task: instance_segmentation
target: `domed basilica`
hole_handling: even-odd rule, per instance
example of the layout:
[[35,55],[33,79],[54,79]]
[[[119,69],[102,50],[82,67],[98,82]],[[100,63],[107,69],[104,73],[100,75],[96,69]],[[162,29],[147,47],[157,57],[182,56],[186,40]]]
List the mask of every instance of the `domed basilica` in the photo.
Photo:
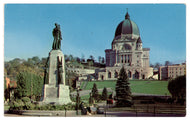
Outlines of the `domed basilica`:
[[125,20],[119,23],[119,24],[116,29],[114,38],[111,45],[111,49],[107,49],[105,50],[106,56],[106,68],[98,70],[98,80],[116,80],[118,77],[121,67],[124,66],[128,75],[129,80],[130,79],[144,79],[148,78],[153,75],[153,70],[154,69],[149,66],[149,54],[150,48],[143,48],[142,46],[142,42],[137,24],[131,20],[129,15],[127,11],[125,16]]

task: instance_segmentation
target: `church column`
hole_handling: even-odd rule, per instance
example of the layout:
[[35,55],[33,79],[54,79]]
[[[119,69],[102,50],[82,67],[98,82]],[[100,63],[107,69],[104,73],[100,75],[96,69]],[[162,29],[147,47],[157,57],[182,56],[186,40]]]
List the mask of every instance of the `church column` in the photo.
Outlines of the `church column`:
[[133,56],[129,55],[129,63],[133,62],[132,61],[132,57]]
[[123,63],[125,63],[125,55],[123,55]]
[[122,59],[121,55],[119,55],[119,56],[120,60],[120,64]]
[[122,63],[122,55],[120,55],[120,63]]
[[121,63],[123,63],[123,55],[121,55]]
[[125,63],[127,63],[128,57],[127,59],[127,55],[125,55]]
[[116,55],[115,53],[116,58],[116,62],[115,62],[117,65],[118,60],[117,49],[116,51]]

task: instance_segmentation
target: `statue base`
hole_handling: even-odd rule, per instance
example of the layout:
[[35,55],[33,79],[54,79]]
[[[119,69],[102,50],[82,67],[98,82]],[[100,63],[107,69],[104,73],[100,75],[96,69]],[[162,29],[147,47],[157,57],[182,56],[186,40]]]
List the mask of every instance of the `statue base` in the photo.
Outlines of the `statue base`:
[[44,85],[43,92],[44,90],[44,94],[41,102],[39,103],[42,104],[56,104],[61,105],[71,103],[73,102],[70,100],[70,96],[69,92],[70,94],[69,86],[61,85],[60,85],[57,87],[56,87],[52,85]]
[[[72,101],[70,99],[70,92],[69,87],[66,83],[65,78],[65,62],[64,55],[61,50],[52,50],[49,54],[48,71],[48,73],[46,81],[43,88],[41,102],[38,103],[41,104],[59,104],[59,105],[71,103]],[[60,67],[61,66],[62,71],[59,71]],[[62,74],[61,76],[59,75]]]

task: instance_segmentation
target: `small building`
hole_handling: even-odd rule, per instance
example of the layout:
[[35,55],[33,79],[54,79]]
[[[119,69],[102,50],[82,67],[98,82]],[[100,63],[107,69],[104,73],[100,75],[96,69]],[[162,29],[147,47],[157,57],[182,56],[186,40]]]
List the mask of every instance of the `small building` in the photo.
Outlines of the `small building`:
[[166,66],[163,66],[159,67],[159,80],[163,80],[172,79],[176,78],[176,77],[185,75],[186,74],[185,70],[186,72],[186,64],[182,63],[184,64],[178,64]]

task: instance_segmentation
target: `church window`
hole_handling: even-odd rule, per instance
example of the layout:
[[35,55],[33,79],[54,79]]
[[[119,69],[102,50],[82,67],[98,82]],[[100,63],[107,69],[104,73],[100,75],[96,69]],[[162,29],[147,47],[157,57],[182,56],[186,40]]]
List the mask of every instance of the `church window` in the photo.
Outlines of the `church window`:
[[118,76],[118,72],[115,72],[114,77],[117,78]]
[[128,63],[130,63],[130,55],[128,55],[127,60]]
[[136,71],[134,75],[135,80],[136,79],[139,79],[139,72]]
[[123,63],[123,54],[121,57],[121,63]]
[[131,46],[128,44],[124,44],[123,46],[123,50],[131,50]]
[[126,61],[127,57],[125,54],[125,63],[127,63],[127,59]]
[[129,70],[128,74],[128,78],[131,78],[131,72]]
[[111,78],[111,72],[108,72],[108,78]]

